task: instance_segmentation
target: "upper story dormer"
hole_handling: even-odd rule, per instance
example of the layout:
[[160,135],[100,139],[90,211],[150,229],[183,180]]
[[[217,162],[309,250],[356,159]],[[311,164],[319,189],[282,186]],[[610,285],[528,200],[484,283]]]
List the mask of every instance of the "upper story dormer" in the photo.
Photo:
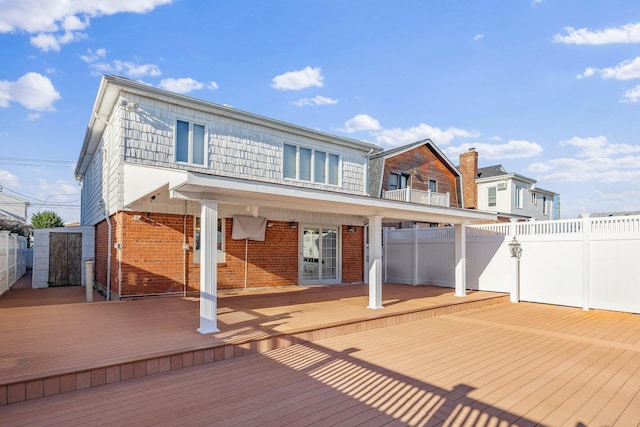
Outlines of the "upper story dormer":
[[369,191],[372,196],[394,200],[446,207],[462,207],[461,186],[461,175],[458,170],[431,140],[427,139],[371,155],[370,164],[370,176]]

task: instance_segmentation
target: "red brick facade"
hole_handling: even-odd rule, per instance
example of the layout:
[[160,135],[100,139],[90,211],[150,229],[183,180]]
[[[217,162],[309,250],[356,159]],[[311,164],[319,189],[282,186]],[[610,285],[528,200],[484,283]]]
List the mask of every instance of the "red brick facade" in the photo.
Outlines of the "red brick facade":
[[411,187],[418,190],[429,191],[429,180],[435,180],[437,183],[437,193],[450,193],[450,207],[458,207],[458,202],[456,177],[453,171],[426,145],[422,145],[413,149],[386,159],[383,173],[382,190],[389,190],[389,178],[391,173],[403,173],[411,176]]
[[478,153],[472,148],[466,152],[459,154],[459,169],[462,174],[463,189],[464,197],[464,207],[468,209],[477,209],[477,189],[476,178],[478,174]]
[[[120,212],[112,217],[112,247],[118,242],[120,249],[112,248],[111,277],[111,290],[121,297],[146,296],[165,294],[195,294],[199,291],[200,265],[194,262],[194,217],[190,215],[152,214],[133,212]],[[264,242],[248,240],[247,288],[292,286],[298,284],[298,229],[292,230],[289,222],[269,221]],[[245,240],[231,240],[232,219],[225,219],[225,261],[218,264],[218,290],[243,289],[245,280]],[[342,282],[347,283],[358,283],[363,281],[363,227],[357,227],[350,233],[345,225],[342,230]],[[108,252],[108,228],[105,220],[96,226],[96,280],[105,286]],[[183,248],[185,242],[189,247],[188,251]]]

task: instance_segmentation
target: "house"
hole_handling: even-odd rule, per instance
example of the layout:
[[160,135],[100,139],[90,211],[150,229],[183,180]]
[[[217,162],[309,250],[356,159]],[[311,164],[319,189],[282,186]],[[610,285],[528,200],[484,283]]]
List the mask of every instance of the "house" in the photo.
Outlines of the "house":
[[[103,76],[89,120],[75,171],[76,178],[81,184],[81,225],[95,227],[95,280],[111,299],[163,295],[200,294],[200,333],[216,332],[216,291],[225,289],[322,284],[369,283],[369,308],[381,308],[382,220],[455,223],[458,248],[464,247],[463,224],[496,217],[489,213],[370,197],[368,187],[369,156],[382,150],[374,144],[324,133],[156,88],[118,76]],[[457,294],[464,295],[464,249],[458,250],[456,264]]]
[[[370,158],[370,168],[369,193],[375,197],[381,197],[386,199],[446,207],[463,207],[462,186],[462,174],[429,138],[413,143],[372,154]],[[402,222],[397,225],[402,228]]]
[[507,172],[502,165],[496,165],[478,168],[478,153],[472,148],[459,156],[459,168],[463,176],[464,198],[464,207],[498,213],[499,220],[506,221],[511,219],[522,220],[544,220],[559,219],[559,195],[554,192],[537,187],[536,180],[519,174]]
[[31,205],[28,201],[6,194],[0,190],[0,219],[8,221],[16,221],[22,223],[27,223],[27,208]]

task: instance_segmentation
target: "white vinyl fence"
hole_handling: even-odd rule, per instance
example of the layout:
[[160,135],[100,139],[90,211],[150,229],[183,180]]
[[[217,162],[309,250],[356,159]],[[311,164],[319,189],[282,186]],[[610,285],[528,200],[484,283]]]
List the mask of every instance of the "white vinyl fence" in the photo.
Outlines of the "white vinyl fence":
[[[640,313],[640,215],[622,217],[588,218],[570,220],[540,221],[466,226],[466,279],[467,289],[510,293],[514,291],[516,280],[516,259],[511,257],[508,246],[514,235],[521,244],[519,300],[570,306]],[[384,245],[384,280],[389,283],[424,284],[454,287],[454,227],[443,228],[385,230]]]
[[0,232],[0,296],[4,293],[20,278],[26,273],[26,263],[27,241],[25,237],[4,230]]

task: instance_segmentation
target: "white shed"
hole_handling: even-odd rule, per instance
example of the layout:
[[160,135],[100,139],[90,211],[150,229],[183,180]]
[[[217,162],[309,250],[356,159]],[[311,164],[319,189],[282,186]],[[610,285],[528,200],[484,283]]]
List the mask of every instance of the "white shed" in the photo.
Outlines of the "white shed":
[[50,286],[81,285],[85,284],[85,264],[83,260],[94,257],[95,231],[92,226],[79,226],[77,227],[65,227],[42,229],[34,229],[34,236],[33,272],[32,283],[32,288],[45,288]]

